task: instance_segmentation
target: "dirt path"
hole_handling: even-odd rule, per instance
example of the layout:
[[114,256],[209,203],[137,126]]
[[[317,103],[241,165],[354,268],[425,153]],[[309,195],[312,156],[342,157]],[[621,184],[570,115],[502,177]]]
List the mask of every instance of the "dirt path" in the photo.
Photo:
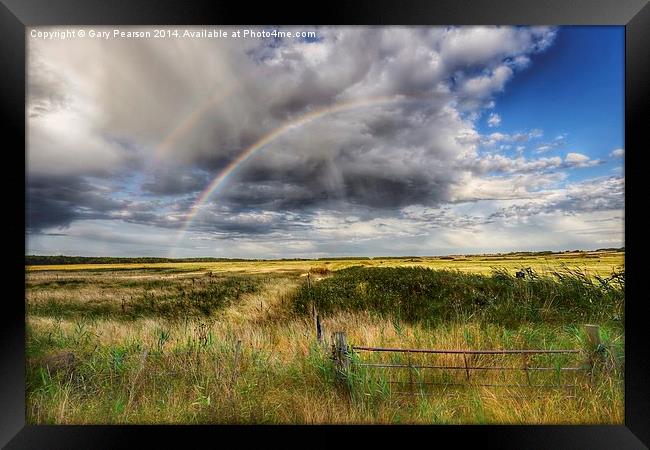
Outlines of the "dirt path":
[[290,307],[291,297],[300,284],[300,279],[295,277],[288,278],[275,278],[269,281],[257,292],[244,295],[240,302],[225,309],[222,314],[224,319],[234,323],[243,324],[247,322],[252,323],[260,323],[269,320],[286,318],[290,317]]

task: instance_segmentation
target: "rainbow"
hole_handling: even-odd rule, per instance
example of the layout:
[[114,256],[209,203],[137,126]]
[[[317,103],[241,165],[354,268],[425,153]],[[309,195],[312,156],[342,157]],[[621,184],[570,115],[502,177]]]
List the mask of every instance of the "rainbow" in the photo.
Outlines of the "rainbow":
[[197,198],[190,210],[176,240],[176,244],[181,240],[193,222],[204,203],[225,184],[226,180],[260,150],[279,137],[290,131],[305,125],[322,117],[353,109],[391,103],[412,102],[416,100],[404,95],[384,96],[342,102],[309,112],[273,130],[259,139],[247,148],[235,159],[222,169]]

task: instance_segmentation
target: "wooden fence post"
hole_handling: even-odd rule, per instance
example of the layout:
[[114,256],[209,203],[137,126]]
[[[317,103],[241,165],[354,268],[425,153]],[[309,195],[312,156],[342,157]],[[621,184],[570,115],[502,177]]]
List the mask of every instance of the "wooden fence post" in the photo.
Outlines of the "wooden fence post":
[[311,279],[309,271],[307,274],[307,282],[309,302],[310,303],[312,319],[318,335],[318,312],[316,306],[316,301],[314,300],[313,295],[311,288]]
[[586,324],[585,329],[587,336],[589,340],[589,344],[592,351],[596,351],[601,344],[601,340],[599,330],[599,325]]
[[345,377],[347,371],[348,371],[350,363],[350,358],[347,345],[346,336],[344,332],[339,331],[334,333],[333,338],[333,355],[337,371],[339,375]]
[[317,339],[320,345],[324,344],[323,343],[323,337],[322,326],[320,321],[320,317],[317,313],[316,318],[316,329]]
[[590,379],[593,384],[594,378],[594,370],[600,355],[602,358],[602,354],[599,355],[599,351],[600,351],[602,347],[599,329],[599,325],[585,324],[585,329],[589,342],[589,355],[590,375]]
[[411,352],[407,352],[408,357],[409,375],[409,380],[410,394],[413,395],[414,393],[414,387],[413,372],[414,368],[412,363]]

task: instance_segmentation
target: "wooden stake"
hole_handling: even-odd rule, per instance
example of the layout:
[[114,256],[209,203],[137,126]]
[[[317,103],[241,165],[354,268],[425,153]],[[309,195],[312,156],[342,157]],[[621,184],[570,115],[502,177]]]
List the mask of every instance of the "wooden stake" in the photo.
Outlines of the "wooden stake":
[[597,352],[601,346],[601,342],[599,330],[599,326],[591,324],[586,324],[585,329],[589,342],[590,349],[589,356],[589,362],[591,367],[590,372],[590,382],[593,383],[594,381],[594,371],[598,358]]
[[317,339],[320,344],[322,344],[323,340],[322,328],[321,327],[320,317],[317,313],[316,318],[316,323]]
[[345,332],[334,332],[334,356],[337,367],[339,371],[343,373],[349,369],[350,362]]
[[601,344],[601,340],[599,330],[599,325],[586,324],[585,329],[591,349],[592,350],[596,351]]
[[413,367],[411,357],[411,351],[406,354],[408,355],[409,375],[409,382],[411,395],[413,395],[414,391],[413,372]]
[[234,385],[235,385],[238,377],[239,367],[239,360],[241,352],[241,340],[238,340],[235,346],[234,352],[233,363],[233,368],[231,382],[232,387],[234,390]]

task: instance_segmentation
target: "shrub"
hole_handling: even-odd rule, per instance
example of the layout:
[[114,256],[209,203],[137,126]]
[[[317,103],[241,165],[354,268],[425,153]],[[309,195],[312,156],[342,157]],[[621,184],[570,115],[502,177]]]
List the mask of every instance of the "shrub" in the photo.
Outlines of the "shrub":
[[408,321],[428,323],[454,319],[463,320],[471,316],[483,320],[507,325],[524,322],[557,322],[593,320],[606,320],[612,317],[622,317],[624,294],[624,284],[620,274],[616,275],[616,283],[604,283],[590,278],[583,273],[566,269],[551,275],[542,276],[530,271],[524,279],[514,277],[505,270],[496,270],[490,275],[473,274],[447,270],[436,270],[420,267],[372,268],[356,266],[335,272],[334,276],[312,284],[311,289],[305,282],[296,294],[294,306],[298,313],[308,314],[310,302],[314,298],[320,311],[325,314],[340,310],[371,310],[384,315],[392,315]]

